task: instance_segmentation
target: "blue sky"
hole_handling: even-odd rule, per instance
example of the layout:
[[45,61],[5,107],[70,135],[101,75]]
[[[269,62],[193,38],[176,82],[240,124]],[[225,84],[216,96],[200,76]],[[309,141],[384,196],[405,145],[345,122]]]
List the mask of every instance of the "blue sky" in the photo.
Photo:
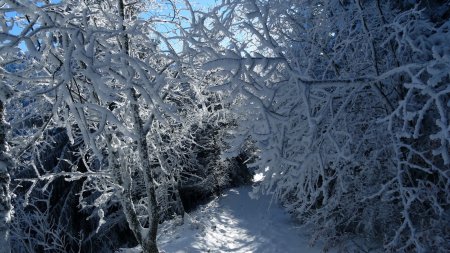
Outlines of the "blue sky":
[[[194,9],[207,9],[222,1],[220,0],[194,0],[190,2]],[[168,24],[160,24],[155,27],[159,32],[164,33],[172,34],[172,35],[176,34],[176,27],[172,25]],[[163,9],[156,12],[153,14],[159,13],[165,15],[171,15],[172,13],[171,6],[167,3]],[[20,34],[21,28],[16,24],[10,32],[14,35]],[[15,12],[6,12],[6,19],[14,18],[18,14]],[[176,50],[180,48],[179,42],[172,40],[173,46]],[[25,44],[24,46],[23,42],[20,46],[21,50],[26,50]],[[61,0],[51,0],[52,3],[56,3],[61,2]],[[183,8],[184,3],[181,1],[179,8]],[[145,18],[145,13],[141,18]],[[150,13],[146,15],[151,15]],[[163,2],[165,1],[160,1]],[[163,48],[164,50],[164,45]]]
[[[217,4],[221,2],[221,0],[191,0],[191,4],[194,10],[203,9],[205,10],[212,7]],[[170,36],[178,35],[178,31],[176,26],[168,23],[161,23],[156,25],[156,29],[159,32],[164,33]],[[173,15],[173,10],[171,5],[167,3],[167,5],[165,5],[165,9],[159,10],[152,14],[156,15],[160,14],[169,16]],[[179,14],[188,16],[190,15],[189,11],[185,10],[186,8],[184,2],[180,1],[176,8],[183,10]],[[181,42],[178,40],[171,40],[172,47],[177,51],[181,50]],[[165,45],[161,45],[162,50],[168,49]],[[142,15],[144,19],[148,15],[152,15],[147,13]],[[186,22],[184,25],[188,26],[189,24]]]

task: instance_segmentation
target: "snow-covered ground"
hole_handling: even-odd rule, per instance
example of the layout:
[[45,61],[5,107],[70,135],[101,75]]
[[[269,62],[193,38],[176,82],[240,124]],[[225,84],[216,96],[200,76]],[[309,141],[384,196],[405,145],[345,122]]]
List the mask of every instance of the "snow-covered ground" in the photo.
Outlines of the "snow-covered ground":
[[[283,253],[318,253],[322,251],[318,248],[312,248],[308,246],[308,242],[286,213],[275,203],[271,203],[270,196],[263,196],[256,200],[249,197],[250,187],[243,187],[227,191],[220,197],[201,207],[186,218],[183,225],[176,225],[177,221],[166,222],[161,226],[158,241],[160,250],[167,253],[228,252],[246,253],[250,252]],[[131,253],[140,251],[136,248],[119,251]]]

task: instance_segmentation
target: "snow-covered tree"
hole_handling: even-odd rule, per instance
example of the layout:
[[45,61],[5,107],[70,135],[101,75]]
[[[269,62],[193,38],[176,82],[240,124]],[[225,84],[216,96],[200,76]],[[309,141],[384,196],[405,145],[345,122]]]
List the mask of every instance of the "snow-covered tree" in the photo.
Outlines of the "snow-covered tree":
[[[231,176],[230,167],[240,167],[230,158],[239,156],[249,143],[257,153],[253,163],[263,181],[255,187],[255,193],[274,193],[289,212],[312,230],[312,242],[324,238],[326,248],[338,245],[347,251],[359,246],[360,239],[368,239],[364,247],[383,247],[387,251],[448,252],[449,195],[450,133],[449,123],[450,85],[449,6],[436,1],[416,3],[412,1],[312,0],[304,1],[226,0],[207,10],[194,10],[189,1],[131,1],[125,0],[39,1],[1,0],[0,73],[0,118],[5,119],[4,109],[12,108],[8,119],[16,128],[10,135],[13,152],[21,161],[20,168],[33,168],[34,177],[22,178],[19,185],[48,191],[57,180],[80,181],[79,200],[83,211],[98,222],[97,233],[105,229],[120,205],[130,229],[145,252],[157,252],[156,237],[159,222],[173,213],[184,214],[181,192],[182,187],[212,192],[225,185]],[[11,211],[9,184],[11,163],[5,138],[7,124],[0,125],[1,179],[1,217],[8,225]],[[52,144],[51,133],[63,127],[70,152],[63,152],[53,171],[48,170],[43,154]],[[31,223],[48,214],[43,206],[36,211],[37,219],[25,221]],[[3,224],[0,228],[2,238],[7,246],[8,230]],[[35,226],[36,231],[53,226],[48,220]],[[163,34],[160,25],[166,25],[176,31]],[[4,106],[13,89],[16,94],[9,106]],[[18,209],[21,218],[26,218],[26,210]],[[227,152],[219,160],[219,153],[226,148]],[[24,202],[32,195],[25,191]],[[171,10],[156,11],[166,5]]]
[[11,199],[12,195],[9,188],[10,186],[10,171],[14,167],[13,161],[9,153],[9,149],[7,143],[6,136],[9,126],[5,119],[5,105],[8,99],[13,95],[13,91],[3,78],[0,81],[0,218],[1,222],[0,227],[0,246],[1,244],[0,252],[4,252],[6,253],[10,252],[10,235],[9,226],[11,221],[12,211]]
[[[96,200],[94,208],[103,219],[102,198],[113,191],[119,198],[131,229],[146,252],[157,252],[156,243],[156,236],[158,221],[158,213],[155,192],[154,172],[150,165],[150,146],[147,142],[147,136],[154,118],[162,119],[162,115],[173,113],[172,109],[165,105],[160,96],[163,88],[168,88],[171,84],[171,77],[167,75],[168,70],[173,71],[173,55],[156,52],[154,39],[147,36],[152,32],[152,19],[144,20],[137,18],[139,9],[145,6],[139,2],[127,3],[123,1],[81,2],[64,1],[55,4],[27,3],[8,1],[2,5],[6,12],[16,12],[11,21],[23,26],[19,35],[11,35],[4,42],[5,48],[18,49],[24,42],[27,50],[27,68],[21,71],[6,73],[8,78],[17,82],[39,82],[29,93],[35,95],[43,94],[50,102],[53,108],[53,123],[65,125],[71,142],[82,140],[84,146],[80,152],[82,159],[90,158],[85,164],[87,168],[85,172],[77,171],[76,164],[70,172],[39,174],[37,179],[51,182],[58,176],[66,177],[66,180],[87,179],[85,186],[102,192],[101,198]],[[116,158],[134,158],[136,162],[130,165],[143,172],[146,192],[148,219],[141,224],[138,218],[131,195],[127,195],[132,178],[130,167],[116,166],[124,164]],[[134,157],[114,157],[114,151],[128,146]],[[138,51],[142,50],[149,55],[143,57]]]
[[[210,159],[219,159],[218,144],[212,139],[219,135],[217,131],[225,121],[224,110],[218,111],[221,101],[203,101],[205,95],[218,100],[219,96],[203,91],[206,81],[199,70],[189,71],[189,59],[174,51],[167,37],[154,27],[158,24],[166,22],[181,27],[179,17],[173,16],[166,20],[161,16],[152,16],[152,9],[169,2],[153,2],[112,0],[108,1],[65,1],[54,3],[24,3],[20,1],[7,1],[4,6],[5,13],[14,12],[10,22],[21,32],[17,35],[9,31],[10,38],[5,39],[5,47],[18,53],[8,58],[9,62],[19,62],[25,67],[16,71],[5,71],[12,84],[21,91],[11,108],[17,108],[16,114],[31,118],[35,117],[38,122],[35,127],[13,118],[20,133],[10,136],[14,139],[16,152],[26,167],[33,168],[34,175],[22,178],[20,186],[31,187],[25,194],[23,202],[30,203],[32,189],[50,190],[61,179],[71,182],[78,180],[81,184],[79,199],[83,211],[90,213],[89,218],[98,217],[99,223],[96,232],[109,228],[108,220],[118,220],[114,208],[119,202],[131,231],[145,252],[157,252],[156,241],[157,228],[161,215],[170,214],[172,207],[178,214],[184,215],[184,209],[181,203],[180,187],[196,185],[208,192],[226,184],[228,163]],[[56,167],[41,158],[54,150],[59,141],[49,141],[53,136],[49,132],[62,126],[66,129],[61,134],[67,138],[63,144],[66,150],[61,152]],[[36,211],[36,217],[48,216],[48,210],[44,207]],[[18,221],[33,223],[25,210]],[[207,153],[214,149],[214,156],[204,155],[204,164],[199,164],[201,152]],[[17,241],[25,241],[31,249],[33,241],[18,236]],[[47,222],[40,225],[52,226],[53,222],[49,216]],[[177,16],[177,5],[171,5],[173,13]],[[93,236],[88,234],[81,239],[88,240]],[[37,232],[43,226],[34,226]],[[33,202],[48,201],[43,198]],[[70,208],[70,203],[61,208]]]
[[[204,68],[216,70],[223,80],[218,89],[230,90],[231,98],[239,105],[236,110],[241,116],[240,128],[230,143],[237,148],[249,138],[254,140],[260,152],[256,164],[265,180],[254,190],[275,193],[289,212],[313,229],[313,240],[325,239],[326,247],[336,246],[356,236],[384,245],[386,251],[447,251],[449,246],[445,239],[448,235],[444,224],[448,224],[449,154],[448,117],[449,113],[448,44],[443,43],[448,38],[448,6],[438,14],[429,9],[435,4],[414,6],[407,3],[396,3],[377,1],[237,1],[224,1],[209,12],[196,12],[196,29],[192,30],[191,50],[198,50],[206,60]],[[430,21],[430,13],[436,21]]]

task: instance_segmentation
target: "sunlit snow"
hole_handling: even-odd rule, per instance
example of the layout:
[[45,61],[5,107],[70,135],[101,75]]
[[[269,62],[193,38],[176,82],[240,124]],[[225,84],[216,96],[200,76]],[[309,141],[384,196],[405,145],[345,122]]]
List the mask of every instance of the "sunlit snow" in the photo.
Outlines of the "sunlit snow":
[[[186,218],[184,224],[177,226],[175,221],[166,222],[162,225],[158,239],[159,246],[162,252],[171,253],[187,253],[208,252],[212,253],[229,252],[244,253],[255,252],[278,253],[321,253],[319,247],[311,248],[308,243],[307,238],[292,222],[289,216],[275,203],[271,201],[271,196],[264,196],[255,201],[249,197],[250,187],[243,187],[228,191],[219,198],[201,207]],[[139,252],[139,248],[133,249],[123,249],[118,252],[127,253]]]

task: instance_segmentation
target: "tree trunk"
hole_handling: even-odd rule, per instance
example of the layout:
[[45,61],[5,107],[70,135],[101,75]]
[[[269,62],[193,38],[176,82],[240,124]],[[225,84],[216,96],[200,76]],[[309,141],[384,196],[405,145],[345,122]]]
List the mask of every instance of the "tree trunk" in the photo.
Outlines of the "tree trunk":
[[184,220],[185,211],[181,198],[180,189],[181,191],[181,180],[178,176],[178,178],[175,183],[177,185],[174,185],[175,199],[175,200],[177,204],[177,210],[176,210],[178,215],[181,215],[182,221]]
[[138,136],[137,145],[140,162],[144,176],[148,205],[148,224],[149,222],[148,233],[142,238],[143,243],[142,246],[145,253],[159,253],[156,244],[156,240],[159,218],[158,208],[154,180],[150,163],[149,153],[145,130],[143,128],[143,121],[139,114],[139,107],[135,88],[131,88],[130,95],[131,110],[133,115],[135,132]]
[[156,240],[155,241],[149,240],[145,240],[142,244],[143,253],[159,253],[159,251],[157,247]]
[[[148,145],[146,137],[148,131],[144,130],[143,121],[139,114],[140,110],[138,100],[137,92],[135,88],[130,88],[129,95],[131,111],[134,123],[134,131],[138,137],[136,141],[138,154],[144,177],[147,198],[148,220],[148,228],[146,229],[141,228],[140,231],[133,231],[141,245],[144,253],[159,253],[156,242],[157,230],[158,229],[159,217],[154,180],[150,163]],[[129,37],[126,32],[126,28],[124,23],[126,19],[125,12],[125,5],[124,0],[118,0],[118,8],[122,23],[121,28],[124,34],[121,36],[122,50],[128,55],[130,55],[130,50]]]
[[0,101],[0,220],[0,253],[7,253],[11,252],[10,243],[10,232],[9,227],[10,225],[12,208],[11,201],[11,194],[9,189],[10,179],[9,170],[12,165],[12,161],[10,157],[7,153],[6,142],[6,133],[8,128],[7,124],[4,120],[4,101]]

